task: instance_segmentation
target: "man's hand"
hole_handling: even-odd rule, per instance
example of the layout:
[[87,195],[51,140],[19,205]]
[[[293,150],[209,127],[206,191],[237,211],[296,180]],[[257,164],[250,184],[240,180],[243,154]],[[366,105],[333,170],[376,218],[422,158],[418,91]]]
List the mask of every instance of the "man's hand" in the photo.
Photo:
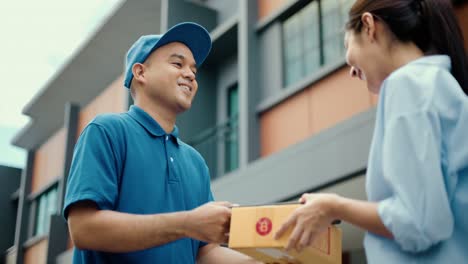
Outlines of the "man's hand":
[[209,202],[188,212],[185,221],[185,225],[187,236],[198,240],[210,243],[227,243],[230,223],[231,211],[232,204],[228,202]]

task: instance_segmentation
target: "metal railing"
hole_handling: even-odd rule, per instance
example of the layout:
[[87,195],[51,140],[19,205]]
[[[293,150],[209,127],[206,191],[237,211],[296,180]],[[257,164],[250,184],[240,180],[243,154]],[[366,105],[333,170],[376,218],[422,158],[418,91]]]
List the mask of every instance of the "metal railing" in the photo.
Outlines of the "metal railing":
[[210,171],[211,179],[214,179],[221,176],[226,173],[235,169],[238,167],[238,115],[234,115],[224,122],[212,127],[206,129],[191,139],[187,141],[187,143],[197,149],[204,158]]

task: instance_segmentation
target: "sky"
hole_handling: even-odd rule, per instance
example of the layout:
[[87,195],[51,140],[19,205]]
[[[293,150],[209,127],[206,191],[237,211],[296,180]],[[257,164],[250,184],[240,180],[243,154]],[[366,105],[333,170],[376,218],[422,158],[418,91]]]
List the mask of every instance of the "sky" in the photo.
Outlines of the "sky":
[[4,165],[16,167],[24,167],[25,159],[25,151],[11,145],[11,139],[29,122],[29,117],[22,115],[22,110],[35,94],[46,85],[48,81],[73,55],[92,35],[118,7],[124,0],[81,0],[77,1],[49,0],[34,1],[20,0],[0,0],[0,31],[1,35],[0,48],[0,71],[1,77],[0,92],[2,99],[0,105],[0,165]]

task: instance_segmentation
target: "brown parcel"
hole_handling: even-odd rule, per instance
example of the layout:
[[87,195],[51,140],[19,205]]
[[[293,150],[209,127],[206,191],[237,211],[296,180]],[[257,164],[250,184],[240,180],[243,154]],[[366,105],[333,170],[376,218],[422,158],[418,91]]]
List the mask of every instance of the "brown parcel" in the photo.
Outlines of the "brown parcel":
[[342,252],[341,243],[341,230],[333,225],[328,227],[325,231],[318,236],[310,247],[303,249],[301,254],[294,250],[287,252],[283,249],[286,245],[292,229],[287,231],[280,239],[275,240],[274,235],[281,225],[300,204],[289,204],[285,205],[275,205],[244,207],[238,207],[232,208],[232,213],[230,227],[229,248],[236,250],[266,263],[276,264],[299,263],[303,264],[316,263],[336,264],[341,263],[341,256]]

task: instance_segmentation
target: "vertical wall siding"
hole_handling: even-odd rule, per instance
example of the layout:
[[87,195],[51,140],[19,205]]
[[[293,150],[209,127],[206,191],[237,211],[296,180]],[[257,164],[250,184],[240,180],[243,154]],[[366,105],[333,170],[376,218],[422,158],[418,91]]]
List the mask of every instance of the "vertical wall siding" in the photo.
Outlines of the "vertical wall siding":
[[42,241],[32,246],[25,250],[24,261],[25,264],[45,264],[46,262],[46,257],[48,244],[48,240],[42,240]]
[[85,107],[80,111],[78,128],[77,135],[78,137],[81,132],[92,119],[97,115],[103,113],[109,113],[113,112],[116,113],[123,112],[127,110],[127,101],[126,99],[129,92],[126,88],[123,87],[123,77],[121,76],[112,83],[98,96]]
[[348,72],[348,68],[345,67],[278,105],[261,115],[260,122],[261,146],[261,157],[269,155],[301,141],[354,115],[370,108],[376,103],[376,96],[369,93],[364,82],[349,77]]
[[62,127],[39,148],[36,153],[35,158],[33,170],[32,179],[31,193],[34,193],[38,191],[43,187],[48,184],[52,181],[62,176],[63,170],[64,161],[65,143],[66,129]]
[[291,0],[258,0],[258,20],[260,20],[265,17],[272,13],[282,6],[286,3],[290,1]]

